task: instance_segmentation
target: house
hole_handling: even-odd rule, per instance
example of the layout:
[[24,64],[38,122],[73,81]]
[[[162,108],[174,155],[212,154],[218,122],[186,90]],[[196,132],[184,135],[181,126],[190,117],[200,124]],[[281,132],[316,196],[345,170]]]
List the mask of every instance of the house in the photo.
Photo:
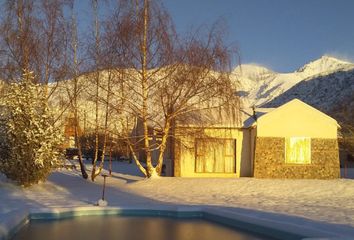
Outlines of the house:
[[327,179],[340,177],[340,169],[337,136],[338,125],[336,120],[303,102],[298,99],[294,99],[275,109],[261,109],[247,116],[241,124],[221,124],[202,127],[180,124],[176,126],[174,140],[170,142],[171,146],[165,155],[166,174],[171,176],[188,177],[243,177],[270,178],[314,178]]

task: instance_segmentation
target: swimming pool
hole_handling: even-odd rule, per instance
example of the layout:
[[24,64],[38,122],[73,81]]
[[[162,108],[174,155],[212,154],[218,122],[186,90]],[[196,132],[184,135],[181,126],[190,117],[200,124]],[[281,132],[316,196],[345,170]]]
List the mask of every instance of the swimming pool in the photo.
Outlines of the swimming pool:
[[201,219],[183,219],[160,217],[113,216],[111,216],[90,216],[57,220],[32,220],[18,231],[12,239],[15,240],[32,240],[37,239],[66,240],[83,239],[87,240],[108,239],[114,239],[145,240],[149,239],[160,240],[182,240],[186,239],[191,240],[213,240],[217,239],[228,240],[270,240],[271,238],[227,227]]

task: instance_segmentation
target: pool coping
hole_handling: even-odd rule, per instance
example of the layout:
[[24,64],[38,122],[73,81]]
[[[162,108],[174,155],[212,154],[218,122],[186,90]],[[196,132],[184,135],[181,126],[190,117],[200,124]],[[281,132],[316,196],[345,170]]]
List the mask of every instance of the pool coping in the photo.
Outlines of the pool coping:
[[121,216],[147,216],[168,217],[184,219],[197,218],[247,231],[261,234],[270,237],[276,237],[280,239],[338,239],[345,240],[354,239],[353,237],[349,237],[351,233],[345,234],[345,227],[340,235],[327,228],[330,224],[315,223],[306,220],[301,223],[297,221],[286,221],[282,218],[272,218],[265,214],[259,213],[254,214],[230,211],[214,207],[178,206],[141,207],[143,206],[119,207],[116,206],[108,207],[88,206],[86,207],[56,208],[44,208],[28,210],[26,209],[20,209],[7,213],[8,216],[3,217],[0,221],[0,240],[4,240],[11,239],[17,231],[31,220],[50,219],[59,219],[86,216],[118,215]]

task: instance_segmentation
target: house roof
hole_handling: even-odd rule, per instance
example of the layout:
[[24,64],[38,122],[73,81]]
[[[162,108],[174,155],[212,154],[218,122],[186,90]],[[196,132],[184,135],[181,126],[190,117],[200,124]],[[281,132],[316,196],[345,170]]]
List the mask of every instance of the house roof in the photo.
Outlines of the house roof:
[[222,107],[208,109],[205,109],[197,111],[193,111],[189,113],[178,119],[178,125],[182,126],[195,127],[209,127],[232,128],[238,128],[242,127],[241,118],[242,120],[242,115],[240,116],[239,112],[233,107],[227,107]]
[[[291,107],[296,105],[300,105],[304,108],[310,109],[312,111],[316,114],[320,116],[327,121],[328,121],[329,124],[333,124],[340,128],[340,126],[335,119],[329,116],[315,108],[296,98],[268,112],[271,114],[284,110],[283,109]],[[267,117],[270,115],[266,114],[267,115],[263,114],[257,119],[261,119],[267,116]],[[255,120],[252,124],[252,126],[255,126],[257,123]]]
[[211,127],[234,128],[249,128],[257,126],[257,121],[269,116],[274,113],[281,111],[286,108],[292,107],[294,105],[301,105],[301,107],[309,109],[313,112],[321,117],[330,124],[335,124],[338,128],[339,126],[336,120],[315,108],[305,103],[298,99],[294,99],[276,108],[257,108],[253,109],[252,107],[245,108],[241,108],[238,116],[240,120],[236,121],[231,116],[232,114],[224,110],[216,109],[210,109],[202,112],[196,112],[191,114],[192,118],[187,117],[183,120],[178,122],[183,126],[195,127],[206,126]]

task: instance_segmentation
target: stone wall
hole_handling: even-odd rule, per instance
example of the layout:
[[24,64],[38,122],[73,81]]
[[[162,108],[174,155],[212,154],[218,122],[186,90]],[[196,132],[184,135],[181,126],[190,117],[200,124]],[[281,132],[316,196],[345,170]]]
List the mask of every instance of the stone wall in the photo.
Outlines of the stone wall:
[[340,171],[338,147],[337,139],[325,139],[311,138],[311,164],[306,165],[290,164],[285,164],[285,138],[262,137],[258,137],[256,141],[254,165],[254,177],[259,178],[288,178],[321,179],[331,179],[340,177]]

